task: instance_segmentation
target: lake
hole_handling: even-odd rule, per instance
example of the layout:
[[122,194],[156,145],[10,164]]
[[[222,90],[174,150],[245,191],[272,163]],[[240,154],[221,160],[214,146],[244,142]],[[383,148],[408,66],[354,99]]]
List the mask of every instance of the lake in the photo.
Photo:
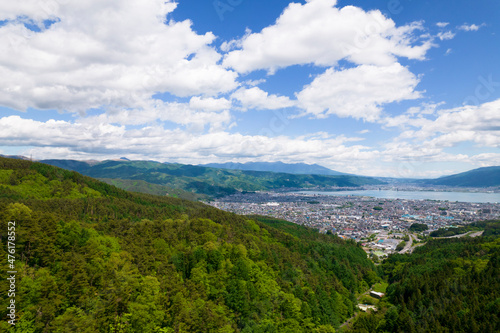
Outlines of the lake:
[[295,192],[293,193],[308,194],[312,194],[338,196],[365,196],[377,198],[391,199],[427,200],[425,199],[435,200],[455,202],[454,201],[476,203],[500,203],[500,193],[479,193],[457,192],[420,191],[405,191],[383,190],[355,190],[353,191],[303,191]]

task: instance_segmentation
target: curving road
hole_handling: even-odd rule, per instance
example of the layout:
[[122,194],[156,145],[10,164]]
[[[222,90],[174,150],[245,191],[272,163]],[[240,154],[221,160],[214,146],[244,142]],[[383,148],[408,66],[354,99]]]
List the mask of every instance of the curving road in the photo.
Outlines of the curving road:
[[447,237],[433,237],[433,239],[442,239],[457,238],[461,238],[467,236],[474,238],[475,237],[481,236],[484,232],[484,230],[480,231],[474,232],[468,232],[461,234],[456,235]]
[[[410,239],[404,248],[399,252],[400,254],[407,253],[407,252],[412,253],[415,248],[419,246],[425,245],[425,243],[420,243],[413,246],[413,240],[417,240],[416,236],[412,234],[409,234]],[[436,237],[435,239],[457,238],[466,237],[464,236],[472,237],[472,238],[481,236],[484,232],[484,230],[480,231],[474,232],[468,232],[463,234],[451,236],[449,237]]]
[[414,238],[416,241],[416,237],[412,234],[409,234],[409,240],[406,244],[404,248],[398,253],[403,254],[411,250],[413,243]]
[[480,236],[484,233],[484,230],[476,232],[470,232],[463,234],[452,236],[448,238],[460,238],[466,236],[472,237],[472,238]]

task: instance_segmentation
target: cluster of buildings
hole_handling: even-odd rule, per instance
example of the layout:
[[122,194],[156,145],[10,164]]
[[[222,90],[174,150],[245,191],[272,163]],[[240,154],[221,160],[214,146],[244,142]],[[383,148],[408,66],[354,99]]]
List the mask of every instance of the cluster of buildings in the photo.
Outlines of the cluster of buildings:
[[209,203],[217,208],[243,215],[261,215],[274,217],[314,228],[325,233],[329,231],[344,238],[350,238],[367,245],[370,249],[379,254],[389,253],[394,250],[403,238],[409,239],[406,234],[412,223],[422,223],[427,225],[430,231],[445,227],[460,225],[483,220],[500,218],[500,204],[494,203],[475,203],[426,200],[394,199],[386,199],[358,196],[338,196],[297,193],[254,192],[256,193],[235,194]]

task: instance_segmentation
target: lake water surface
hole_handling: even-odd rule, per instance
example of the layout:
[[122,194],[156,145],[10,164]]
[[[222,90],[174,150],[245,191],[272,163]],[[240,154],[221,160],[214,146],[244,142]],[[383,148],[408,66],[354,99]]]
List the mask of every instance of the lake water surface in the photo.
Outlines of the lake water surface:
[[482,203],[500,203],[500,193],[479,193],[457,192],[418,191],[405,191],[383,190],[355,190],[353,191],[300,191],[294,193],[307,194],[329,195],[334,196],[364,196],[388,199],[400,199],[423,200],[429,199],[432,200],[448,201],[453,202],[457,201],[461,202]]

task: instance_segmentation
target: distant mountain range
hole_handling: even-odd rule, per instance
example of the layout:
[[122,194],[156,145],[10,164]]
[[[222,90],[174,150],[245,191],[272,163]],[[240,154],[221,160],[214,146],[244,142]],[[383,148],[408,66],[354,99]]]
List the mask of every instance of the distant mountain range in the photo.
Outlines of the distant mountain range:
[[500,186],[500,166],[494,166],[490,167],[484,167],[453,175],[442,177],[435,179],[427,179],[422,181],[423,183],[431,185],[457,186],[460,187],[491,187]]
[[[378,185],[384,183],[374,178],[349,175],[338,175],[296,174],[262,171],[240,170],[233,170],[181,164],[144,161],[127,161],[122,159],[99,162],[92,161],[90,162],[70,160],[44,160],[40,162],[79,172],[90,177],[104,179],[108,182],[132,191],[144,191],[147,187],[149,192],[154,191],[158,193],[163,191],[157,187],[148,186],[143,182],[165,186],[165,192],[170,193],[173,189],[215,197],[231,194],[241,191],[255,191],[272,190],[286,188],[301,188],[358,187],[364,185]],[[126,182],[122,180],[134,180],[138,182]],[[187,197],[183,195],[179,197]]]
[[244,163],[228,162],[226,163],[212,163],[200,165],[206,167],[218,168],[236,170],[262,171],[295,174],[338,175],[347,175],[347,174],[329,169],[320,165],[316,164],[311,165],[303,163],[297,163],[289,164],[281,162],[250,162]]
[[0,157],[10,158],[15,159],[26,160],[30,160],[30,158],[20,155],[4,155],[0,154]]
[[40,162],[65,169],[75,171],[84,174],[86,170],[90,169],[93,165],[100,163],[101,162],[88,161],[68,160],[48,159],[46,160],[41,160]]
[[[365,185],[378,185],[395,182],[400,184],[405,183],[426,186],[475,187],[491,187],[500,186],[500,166],[487,167],[471,170],[466,172],[434,179],[391,179],[367,177],[345,174],[315,164],[311,165],[301,163],[289,164],[280,162],[270,163],[265,162],[208,164],[201,166],[149,161],[130,161],[125,158],[121,158],[117,160],[98,161],[92,160],[86,161],[49,159],[40,161],[44,163],[70,170],[76,171],[88,176],[101,179],[109,183],[128,190],[163,195],[167,194],[191,200],[228,195],[240,191],[250,191],[273,190],[285,188],[300,188],[304,189],[338,187],[357,187]],[[19,159],[30,159],[22,156],[14,156]]]

